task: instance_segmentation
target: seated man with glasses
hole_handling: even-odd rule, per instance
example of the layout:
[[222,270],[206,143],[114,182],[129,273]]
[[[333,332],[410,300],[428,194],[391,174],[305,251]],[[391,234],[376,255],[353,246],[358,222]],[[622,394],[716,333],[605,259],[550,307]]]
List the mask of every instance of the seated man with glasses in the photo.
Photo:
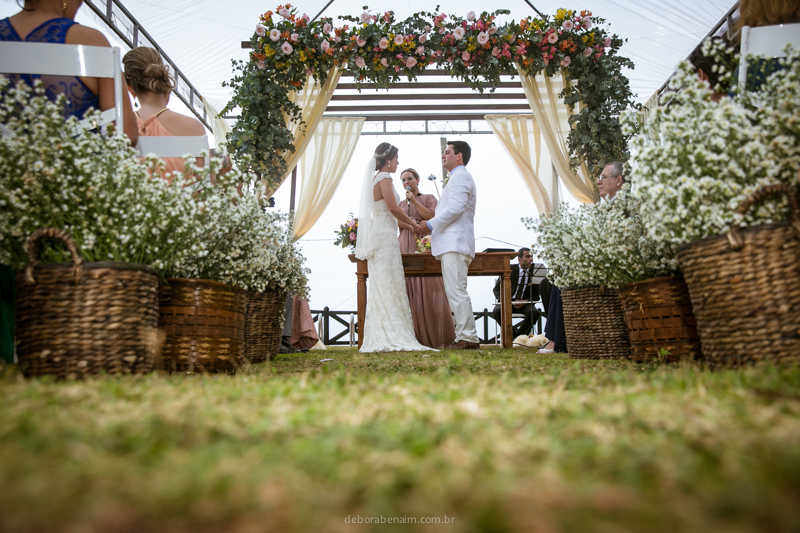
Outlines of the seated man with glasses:
[[621,189],[625,181],[623,174],[623,163],[619,162],[611,162],[605,166],[601,174],[597,180],[598,191],[601,199],[612,200]]

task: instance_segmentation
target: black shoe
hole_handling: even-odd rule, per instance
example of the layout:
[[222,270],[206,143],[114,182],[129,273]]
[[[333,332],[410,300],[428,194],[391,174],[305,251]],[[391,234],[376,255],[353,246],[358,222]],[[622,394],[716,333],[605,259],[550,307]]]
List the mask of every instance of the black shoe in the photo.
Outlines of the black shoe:
[[282,338],[280,347],[278,353],[300,353],[301,351],[290,344],[286,338]]

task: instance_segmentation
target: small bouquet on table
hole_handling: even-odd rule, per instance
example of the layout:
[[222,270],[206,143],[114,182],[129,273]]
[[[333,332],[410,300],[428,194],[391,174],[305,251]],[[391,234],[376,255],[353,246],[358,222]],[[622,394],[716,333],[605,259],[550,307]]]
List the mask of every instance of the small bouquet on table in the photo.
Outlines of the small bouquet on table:
[[431,245],[432,247],[431,239],[431,235],[426,235],[422,237],[417,237],[417,246],[416,253],[431,253]]
[[351,213],[350,212],[349,219],[343,224],[340,227],[336,232],[337,238],[333,244],[342,248],[346,248],[350,247],[352,253],[355,253],[358,227],[358,218]]

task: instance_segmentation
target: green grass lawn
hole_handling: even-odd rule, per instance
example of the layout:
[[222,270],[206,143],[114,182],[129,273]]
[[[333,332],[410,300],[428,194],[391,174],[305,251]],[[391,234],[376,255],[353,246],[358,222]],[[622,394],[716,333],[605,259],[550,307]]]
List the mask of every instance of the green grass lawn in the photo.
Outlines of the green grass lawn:
[[[23,379],[11,368],[0,376],[0,531],[136,532],[385,531],[575,531],[797,531],[800,527],[800,370],[763,367],[711,372],[698,365],[640,365],[622,361],[574,361],[564,355],[540,356],[530,349],[361,355],[350,348],[279,357],[271,363],[247,368],[237,376],[156,375],[71,382]],[[387,523],[367,524],[362,521],[382,517]]]

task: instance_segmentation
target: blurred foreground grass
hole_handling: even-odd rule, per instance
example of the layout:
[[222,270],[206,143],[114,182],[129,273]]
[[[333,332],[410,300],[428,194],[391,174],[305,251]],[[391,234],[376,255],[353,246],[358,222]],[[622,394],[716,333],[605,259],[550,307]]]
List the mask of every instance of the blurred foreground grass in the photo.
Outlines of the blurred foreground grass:
[[[57,383],[47,379],[25,380],[8,368],[0,378],[0,531],[218,532],[299,531],[797,531],[800,527],[800,370],[766,367],[710,372],[697,365],[638,365],[621,361],[575,361],[563,355],[540,356],[528,350],[391,354],[360,356],[353,348],[280,357],[272,363],[248,367],[239,376],[146,376]],[[375,517],[407,523],[364,524]]]

